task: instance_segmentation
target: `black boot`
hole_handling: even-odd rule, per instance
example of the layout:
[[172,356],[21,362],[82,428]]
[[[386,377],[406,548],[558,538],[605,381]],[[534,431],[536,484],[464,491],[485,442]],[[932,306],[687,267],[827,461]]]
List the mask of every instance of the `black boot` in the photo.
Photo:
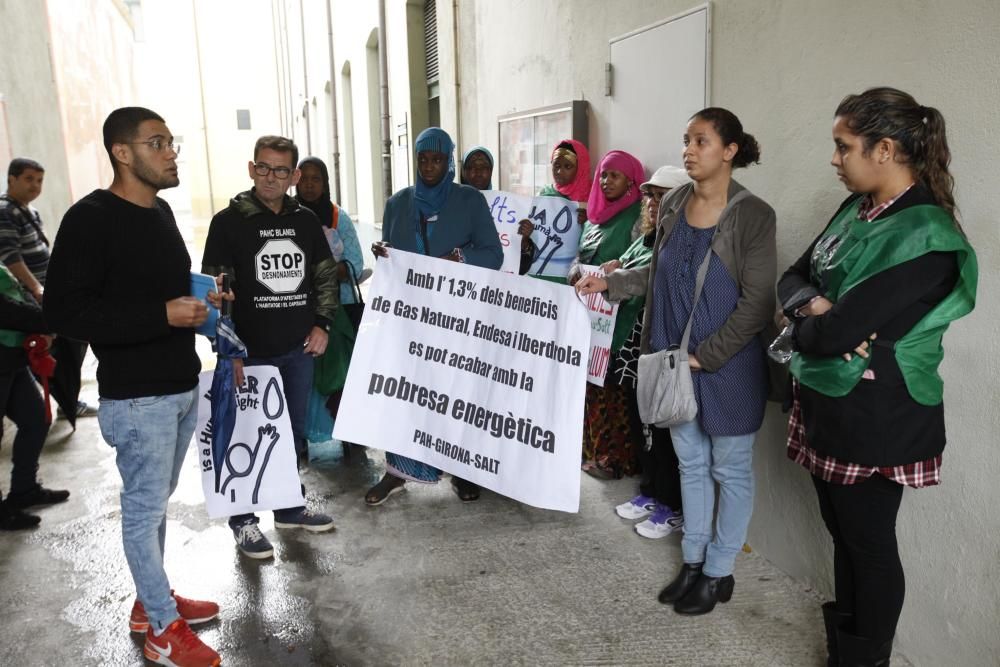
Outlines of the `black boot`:
[[0,530],[6,531],[21,530],[36,527],[40,522],[40,517],[28,513],[17,507],[10,506],[6,500],[0,503]]
[[666,587],[662,589],[658,596],[659,602],[665,604],[672,604],[684,596],[693,587],[701,573],[703,563],[684,563],[678,575]]
[[892,648],[892,639],[884,640],[875,640],[850,634],[841,628],[837,632],[837,644],[839,655],[839,666],[844,667],[889,667]]
[[840,628],[845,628],[849,626],[853,619],[853,614],[844,613],[837,610],[835,602],[827,602],[822,605],[822,609],[826,633],[827,649],[828,654],[827,663],[827,667],[838,667],[840,663],[837,639],[837,633]]
[[725,577],[709,577],[702,574],[688,593],[674,604],[674,609],[677,613],[689,615],[707,614],[713,610],[717,602],[728,602],[732,596],[735,582],[732,574]]

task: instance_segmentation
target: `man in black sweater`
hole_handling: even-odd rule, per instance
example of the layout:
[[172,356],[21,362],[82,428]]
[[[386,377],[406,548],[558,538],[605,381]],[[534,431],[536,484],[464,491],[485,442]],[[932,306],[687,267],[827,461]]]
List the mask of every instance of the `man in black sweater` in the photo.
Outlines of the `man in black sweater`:
[[33,527],[39,524],[41,517],[24,511],[26,507],[64,502],[70,495],[68,491],[45,489],[36,480],[39,456],[48,432],[44,401],[28,369],[28,358],[23,343],[26,334],[38,334],[48,332],[41,310],[30,294],[20,286],[13,273],[0,265],[0,419],[5,415],[18,426],[12,449],[12,469],[10,493],[5,501],[0,502],[0,530],[14,530]]
[[[166,514],[196,422],[200,362],[195,352],[194,331],[208,316],[206,304],[190,295],[190,259],[168,203],[156,196],[160,189],[178,186],[177,146],[162,118],[146,108],[128,107],[114,110],[104,123],[104,140],[115,174],[109,190],[96,190],[72,206],[62,220],[50,261],[43,307],[47,321],[58,334],[89,342],[99,362],[97,376],[101,398],[98,417],[103,437],[116,451],[116,461],[123,483],[121,495],[122,531],[125,554],[138,593],[129,622],[130,630],[146,632],[144,656],[161,664],[209,666],[220,664],[220,656],[194,636],[187,623],[208,621],[219,614],[216,603],[191,600],[173,594],[163,566]],[[209,298],[216,307],[220,297],[213,292]]]
[[[314,358],[325,353],[329,328],[339,301],[339,285],[336,278],[336,265],[317,217],[286,193],[299,180],[298,149],[290,139],[265,135],[256,142],[253,161],[247,167],[255,187],[234,197],[228,207],[212,218],[204,251],[202,271],[209,274],[226,273],[233,276],[235,297],[233,317],[236,331],[247,348],[246,365],[271,365],[279,369],[299,457],[307,455],[306,412],[312,387]],[[251,558],[263,559],[273,557],[273,547],[258,527],[258,519],[253,513],[230,517],[229,523],[240,551]],[[331,517],[310,511],[304,505],[274,511],[275,528],[303,528],[314,533],[334,529]],[[242,369],[237,359],[237,382],[242,383]]]

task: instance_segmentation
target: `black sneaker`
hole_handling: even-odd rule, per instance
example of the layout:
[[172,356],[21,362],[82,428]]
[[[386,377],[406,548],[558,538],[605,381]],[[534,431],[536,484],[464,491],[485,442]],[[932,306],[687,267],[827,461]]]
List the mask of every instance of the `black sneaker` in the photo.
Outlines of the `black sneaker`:
[[252,522],[232,527],[235,540],[240,551],[245,555],[251,558],[258,559],[267,559],[273,557],[274,553],[273,547],[260,530],[257,522]]
[[47,489],[38,484],[31,490],[26,492],[13,493],[9,494],[6,503],[10,508],[21,509],[33,506],[46,505],[50,505],[65,502],[69,497],[71,493],[67,490],[57,490]]
[[8,502],[0,502],[0,530],[10,531],[27,529],[36,527],[41,521],[40,517],[25,512],[17,508],[8,506]]

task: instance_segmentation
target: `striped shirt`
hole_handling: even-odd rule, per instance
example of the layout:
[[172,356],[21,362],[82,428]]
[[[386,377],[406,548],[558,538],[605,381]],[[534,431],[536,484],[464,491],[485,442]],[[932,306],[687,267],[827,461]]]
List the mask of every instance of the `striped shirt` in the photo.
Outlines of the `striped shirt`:
[[49,260],[49,245],[42,228],[42,224],[38,212],[32,207],[21,204],[5,194],[0,196],[0,260],[7,268],[22,261],[39,282],[44,286]]

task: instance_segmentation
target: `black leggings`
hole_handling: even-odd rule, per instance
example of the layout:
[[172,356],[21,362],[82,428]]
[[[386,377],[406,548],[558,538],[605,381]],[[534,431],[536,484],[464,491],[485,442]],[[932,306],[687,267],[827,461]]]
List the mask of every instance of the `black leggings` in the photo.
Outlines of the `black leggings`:
[[648,451],[643,444],[639,446],[637,451],[642,471],[639,492],[643,495],[650,497],[678,512],[682,512],[682,506],[679,469],[679,463],[671,439],[669,429],[652,427],[652,447]]
[[822,517],[833,539],[836,605],[840,612],[854,615],[852,634],[876,640],[890,640],[894,635],[905,597],[905,578],[898,551],[895,526],[904,486],[875,473],[871,478],[852,485],[841,485],[825,482],[814,476],[813,481],[817,491]]

